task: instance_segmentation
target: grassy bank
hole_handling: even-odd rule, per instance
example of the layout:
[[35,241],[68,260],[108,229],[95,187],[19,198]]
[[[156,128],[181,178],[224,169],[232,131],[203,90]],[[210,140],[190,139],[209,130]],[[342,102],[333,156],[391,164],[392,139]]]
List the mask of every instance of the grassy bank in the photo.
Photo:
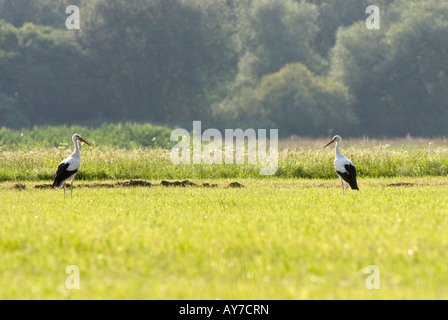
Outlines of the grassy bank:
[[[174,165],[170,159],[170,149],[174,143],[169,141],[171,129],[167,127],[159,127],[148,124],[110,124],[95,128],[81,127],[41,127],[28,130],[16,131],[4,128],[0,129],[0,181],[40,181],[53,179],[57,167],[60,161],[69,155],[73,148],[71,137],[74,132],[78,132],[95,147],[82,146],[82,165],[77,178],[83,180],[164,179],[209,179],[244,178],[269,179],[273,176],[260,176],[260,164],[248,165],[247,157],[244,165],[233,164],[229,165]],[[351,139],[344,139],[341,148],[342,152],[355,163],[360,178],[448,176],[448,144],[446,139],[425,139],[408,137],[404,139],[377,140],[365,138]],[[293,138],[279,140],[279,154],[277,170],[274,177],[280,178],[335,179],[336,175],[333,168],[333,147],[326,149],[321,148],[329,139]]]
[[[204,179],[249,178],[270,179],[274,176],[260,176],[260,165],[239,165],[235,164],[227,165],[206,164],[196,165],[176,165],[171,162],[169,150],[158,148],[121,149],[84,147],[82,151],[82,165],[77,176],[77,180],[104,180],[147,179],[151,180],[164,179]],[[415,177],[444,176],[448,175],[448,149],[443,147],[431,148],[427,147],[418,149],[414,151],[393,151],[380,147],[375,147],[367,150],[351,147],[343,151],[356,165],[360,179],[364,178],[391,177]],[[43,149],[37,149],[29,151],[4,151],[0,153],[0,181],[41,181],[53,179],[58,163],[72,152],[72,145],[68,147]],[[333,150],[308,148],[286,149],[279,153],[278,169],[274,177],[283,178],[333,179],[337,178],[333,168]]]

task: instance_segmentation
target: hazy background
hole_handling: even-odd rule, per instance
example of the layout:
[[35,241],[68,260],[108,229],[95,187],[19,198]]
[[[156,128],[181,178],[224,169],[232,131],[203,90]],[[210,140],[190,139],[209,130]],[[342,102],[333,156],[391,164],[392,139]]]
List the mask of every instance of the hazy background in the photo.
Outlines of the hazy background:
[[[384,1],[346,0],[246,0],[0,0],[0,126],[14,128],[61,124],[99,126],[104,123],[125,122],[143,122],[190,128],[192,120],[203,120],[203,127],[230,128],[278,128],[280,136],[325,136],[335,133],[347,136],[395,137],[408,135],[425,137],[446,136],[448,121],[448,0],[396,0]],[[381,30],[368,30],[365,25],[367,5],[379,5],[381,12]],[[67,30],[65,9],[70,4],[79,6],[81,30]]]

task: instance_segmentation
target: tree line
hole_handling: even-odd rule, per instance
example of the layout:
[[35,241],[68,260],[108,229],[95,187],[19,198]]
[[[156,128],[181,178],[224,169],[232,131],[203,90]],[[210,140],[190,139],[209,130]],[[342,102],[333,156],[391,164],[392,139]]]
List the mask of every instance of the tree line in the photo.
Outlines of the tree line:
[[[323,136],[335,133],[353,136],[367,135],[372,136],[445,136],[448,120],[448,3],[437,0],[378,0],[373,2],[364,0],[69,0],[0,0],[0,126],[19,128],[37,125],[73,124],[97,126],[103,123],[130,121],[189,127],[193,120],[200,120],[212,128],[278,128],[280,135]],[[368,30],[364,24],[368,16],[365,11],[371,3],[380,7],[381,29]],[[80,9],[80,30],[67,30],[65,7],[76,4]]]

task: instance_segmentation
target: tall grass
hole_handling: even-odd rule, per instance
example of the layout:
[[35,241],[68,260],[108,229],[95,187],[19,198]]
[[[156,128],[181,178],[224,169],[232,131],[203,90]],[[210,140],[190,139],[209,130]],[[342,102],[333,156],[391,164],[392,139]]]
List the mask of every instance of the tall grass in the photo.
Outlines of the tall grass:
[[[260,176],[260,165],[243,164],[219,165],[176,165],[171,162],[169,152],[174,142],[170,142],[171,128],[146,124],[107,124],[94,128],[76,126],[40,127],[19,131],[0,128],[0,181],[40,181],[53,179],[58,163],[72,152],[71,135],[77,131],[95,147],[82,147],[82,165],[76,179],[89,180],[156,179],[205,179],[272,178],[272,176]],[[427,140],[407,137],[406,139],[375,141],[367,139],[345,139],[342,148],[343,153],[354,162],[360,178],[444,176],[448,175],[448,149],[446,139]],[[296,138],[281,140],[278,163],[278,170],[273,177],[288,178],[333,179],[337,177],[333,167],[333,148],[321,148],[328,139]]]
[[[274,176],[260,176],[260,165],[238,164],[223,165],[215,164],[177,165],[172,163],[170,159],[170,150],[161,148],[154,148],[120,149],[104,147],[91,148],[83,147],[81,151],[82,155],[82,164],[77,176],[77,180],[108,180],[141,179],[155,180],[164,179],[237,179],[246,178],[269,179]],[[427,147],[412,151],[391,151],[381,147],[375,147],[368,150],[352,147],[343,151],[354,163],[357,169],[359,178],[402,177],[448,176],[448,149],[443,147],[431,148]],[[60,161],[69,155],[72,151],[72,146],[66,147],[29,150],[7,151],[0,152],[0,181],[40,181],[53,179],[57,167]],[[305,148],[282,150],[279,154],[278,169],[274,177],[285,178],[337,179],[333,166],[334,150]]]
[[[344,154],[355,164],[357,171],[359,177],[368,177],[372,178],[387,177],[410,177],[443,176],[448,175],[448,149],[443,147],[432,148],[430,147],[423,147],[419,148],[414,151],[401,150],[397,151],[389,150],[381,146],[376,146],[369,149],[359,149],[354,147],[344,150]],[[281,164],[276,176],[288,178],[321,178],[326,179],[336,177],[333,167],[333,154],[322,150],[304,149],[297,149],[293,150],[285,150],[280,154]]]

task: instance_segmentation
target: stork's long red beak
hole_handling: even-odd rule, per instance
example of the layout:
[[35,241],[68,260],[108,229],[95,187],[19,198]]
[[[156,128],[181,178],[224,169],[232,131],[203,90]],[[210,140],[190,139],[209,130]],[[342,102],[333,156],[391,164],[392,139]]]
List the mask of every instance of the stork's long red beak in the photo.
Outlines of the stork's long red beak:
[[325,148],[331,144],[335,142],[335,139],[332,140],[326,145],[323,147]]
[[79,140],[90,146],[91,146],[91,144],[87,142],[87,141],[82,138],[78,138]]

